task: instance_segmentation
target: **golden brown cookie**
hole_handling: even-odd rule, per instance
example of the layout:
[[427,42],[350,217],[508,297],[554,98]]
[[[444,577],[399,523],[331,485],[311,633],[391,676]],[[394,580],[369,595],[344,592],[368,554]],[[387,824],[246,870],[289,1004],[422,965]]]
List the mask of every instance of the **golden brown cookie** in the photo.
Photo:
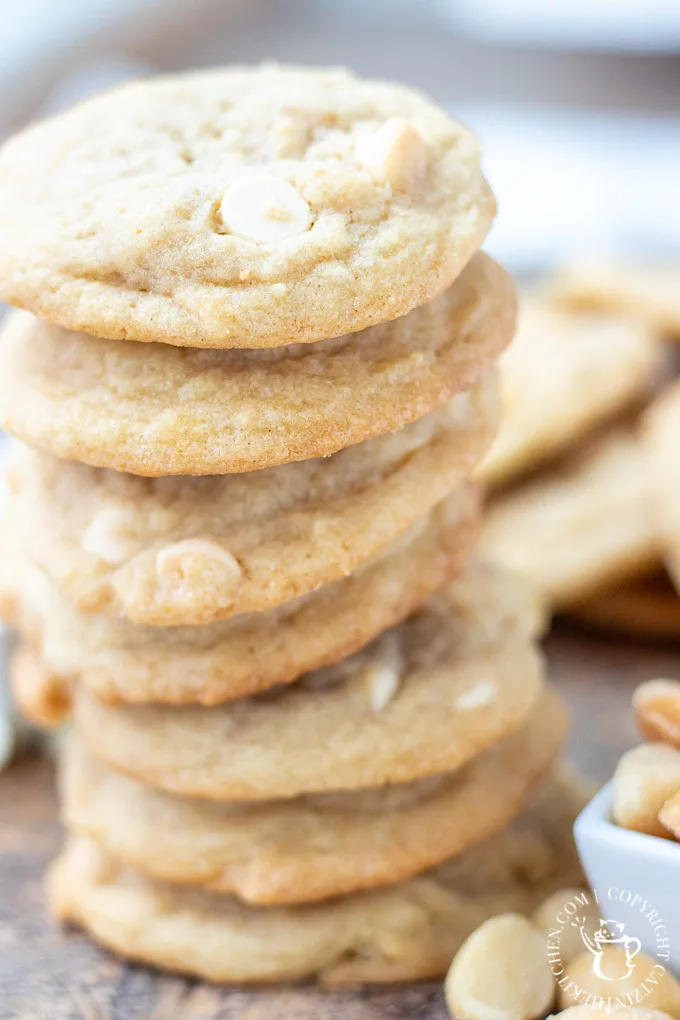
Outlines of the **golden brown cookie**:
[[566,712],[557,695],[546,690],[524,726],[453,773],[408,784],[358,792],[320,794],[256,805],[233,805],[182,798],[154,791],[99,764],[73,736],[62,766],[62,813],[69,830],[92,837],[118,859],[155,878],[232,893],[249,903],[289,903],[313,900],[403,880],[460,852],[504,826],[518,812],[531,786],[548,772],[566,733]]
[[106,705],[80,685],[76,693],[76,721],[92,755],[149,785],[174,793],[218,800],[263,800],[337,789],[356,789],[406,781],[455,769],[522,725],[539,695],[542,683],[542,662],[528,635],[533,627],[534,605],[523,598],[524,590],[491,571],[477,569],[446,585],[400,626],[389,631],[350,658],[301,678],[296,684],[216,707]]
[[680,640],[680,600],[666,573],[659,569],[651,574],[628,580],[614,587],[599,591],[586,601],[570,608],[570,614],[590,626],[614,633],[627,634],[644,639],[676,641]]
[[649,512],[645,459],[637,436],[628,429],[617,428],[557,465],[494,501],[486,514],[483,552],[489,560],[528,578],[560,609],[580,603],[607,586],[644,574],[658,562],[656,541]]
[[420,93],[389,83],[359,79],[345,70],[265,65],[222,69],[131,83],[84,102],[63,114],[34,125],[9,141],[0,152],[0,297],[64,326],[104,336],[200,347],[271,347],[339,335],[406,314],[447,287],[482,243],[496,206],[480,171],[478,146],[473,136]]
[[552,778],[534,796],[520,817],[505,829],[425,875],[383,889],[346,896],[325,903],[288,907],[253,907],[241,903],[233,897],[154,882],[124,868],[94,842],[74,837],[49,875],[49,900],[60,919],[80,924],[102,943],[130,959],[220,982],[260,982],[315,977],[326,985],[402,981],[443,974],[463,940],[485,919],[505,909],[530,913],[553,890],[583,881],[570,829],[584,801],[580,793]]
[[198,478],[178,476],[151,480],[63,461],[16,443],[10,469],[15,515],[32,556],[70,600],[87,612],[104,612],[142,624],[160,626],[196,625],[273,608],[348,575],[386,548],[454,490],[490,442],[496,417],[496,382],[491,378],[469,394],[460,394],[442,408],[398,431],[343,450],[334,456],[244,474]]
[[476,255],[454,285],[437,299],[400,320],[361,333],[309,346],[288,346],[275,351],[200,351],[122,342],[115,344],[50,326],[25,313],[13,313],[3,327],[0,348],[0,424],[15,435],[62,458],[149,476],[180,474],[231,474],[329,455],[348,446],[400,428],[446,402],[453,395],[472,386],[510,340],[514,326],[515,301],[512,283],[503,270],[484,254]]
[[661,394],[648,410],[644,418],[643,437],[650,486],[652,516],[660,551],[675,587],[680,591],[680,468],[678,464],[678,437],[680,433],[680,382],[676,382]]
[[500,359],[503,414],[501,431],[480,468],[480,477],[493,484],[503,483],[559,452],[594,426],[649,392],[665,361],[665,347],[650,329],[633,320],[595,313],[582,313],[561,309],[538,295],[529,294],[522,297],[517,335]]
[[635,316],[671,338],[680,338],[680,263],[650,264],[618,263],[610,261],[597,261],[566,268],[553,276],[547,287],[555,299],[571,307],[603,310]]
[[[276,684],[289,683],[303,673],[327,665],[357,651],[385,629],[395,625],[464,566],[479,535],[477,490],[467,487],[450,497],[375,558],[351,575],[267,612],[247,614],[201,627],[148,628],[106,616],[79,613],[25,556],[0,555],[4,576],[0,577],[0,601],[18,603],[20,631],[39,649],[46,668],[44,693],[49,703],[74,676],[105,701],[199,703],[210,704],[254,694]],[[11,528],[5,534],[12,544]]]

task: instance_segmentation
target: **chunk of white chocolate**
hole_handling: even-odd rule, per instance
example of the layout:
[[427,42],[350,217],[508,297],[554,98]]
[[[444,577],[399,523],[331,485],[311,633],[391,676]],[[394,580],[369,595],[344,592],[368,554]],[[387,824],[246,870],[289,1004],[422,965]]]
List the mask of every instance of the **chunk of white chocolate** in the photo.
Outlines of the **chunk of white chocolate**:
[[310,206],[294,187],[286,181],[272,176],[260,175],[237,180],[225,193],[220,204],[220,214],[225,230],[230,234],[255,243],[268,244],[296,236],[308,230],[311,222]]
[[391,117],[374,133],[361,138],[355,148],[355,157],[377,184],[389,184],[393,192],[407,192],[413,189],[425,175],[427,164],[427,153],[425,144],[420,134],[411,122],[401,117]]
[[127,510],[123,507],[107,507],[94,516],[82,536],[81,545],[84,550],[112,565],[118,565],[124,562],[133,551],[130,530],[134,516],[131,510]]
[[235,586],[242,576],[242,568],[234,556],[226,549],[215,542],[203,539],[186,539],[164,547],[156,554],[156,570],[161,581],[172,585],[199,574],[216,574],[215,580],[222,585]]
[[370,662],[361,673],[361,681],[367,689],[372,710],[376,712],[381,712],[394,697],[399,687],[402,667],[401,644],[397,633],[389,632],[380,639],[380,648],[374,661]]

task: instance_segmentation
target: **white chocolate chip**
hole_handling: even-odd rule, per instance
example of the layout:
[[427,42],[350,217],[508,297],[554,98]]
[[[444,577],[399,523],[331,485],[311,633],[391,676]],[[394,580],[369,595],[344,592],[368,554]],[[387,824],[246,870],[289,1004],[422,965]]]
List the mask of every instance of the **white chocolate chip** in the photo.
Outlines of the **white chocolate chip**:
[[496,696],[496,687],[493,681],[488,680],[479,683],[459,696],[455,702],[453,707],[458,710],[472,710],[483,706],[489,703]]
[[408,192],[425,176],[427,164],[427,153],[425,144],[420,134],[411,122],[401,117],[393,117],[388,120],[374,133],[360,139],[355,148],[355,155],[358,161],[368,172],[377,184],[389,184],[394,192]]
[[86,529],[81,540],[81,546],[86,551],[110,564],[121,564],[126,560],[133,550],[130,534],[133,518],[133,512],[129,509],[113,507],[107,507],[94,517]]
[[231,587],[241,578],[242,570],[239,563],[231,553],[215,542],[202,539],[187,539],[162,548],[156,555],[156,569],[160,580],[170,584],[178,584],[190,577],[194,577],[200,574],[217,574],[216,580],[221,587],[225,585]]
[[261,175],[254,177],[244,178],[234,183],[223,196],[220,207],[221,218],[226,231],[236,236],[255,243],[272,243],[301,234],[309,228],[311,221],[310,206],[294,187],[286,181],[275,177]]
[[385,634],[380,642],[380,648],[375,659],[361,672],[361,682],[366,686],[373,711],[378,712],[382,711],[393,698],[399,688],[401,665],[401,651],[399,639],[396,632]]
[[399,685],[399,674],[392,666],[377,666],[367,671],[367,680],[370,692],[371,706],[376,713],[382,711],[395,695]]

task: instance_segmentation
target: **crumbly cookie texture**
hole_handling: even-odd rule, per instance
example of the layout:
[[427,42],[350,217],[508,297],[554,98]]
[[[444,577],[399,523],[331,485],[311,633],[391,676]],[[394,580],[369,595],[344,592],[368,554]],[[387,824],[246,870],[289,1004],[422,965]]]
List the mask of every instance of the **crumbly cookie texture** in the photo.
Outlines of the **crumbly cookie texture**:
[[[40,653],[43,663],[44,700],[48,707],[75,678],[104,701],[194,703],[209,705],[254,694],[277,684],[288,683],[308,671],[333,663],[357,651],[387,628],[398,623],[444,583],[463,569],[479,536],[477,491],[468,488],[457,492],[375,558],[348,576],[274,609],[198,627],[149,628],[107,616],[80,613],[26,557],[1,556],[0,603]],[[527,630],[536,630],[541,618],[534,600],[525,592]]]
[[[387,632],[350,658],[300,678],[295,685],[215,707],[106,705],[81,686],[77,688],[75,719],[92,755],[149,785],[175,793],[218,800],[262,800],[337,789],[355,789],[403,782],[455,769],[524,724],[542,688],[542,660],[526,633],[530,625],[519,592],[504,603],[505,582],[498,588],[493,571],[449,583],[397,628]],[[393,692],[386,704],[378,696],[386,672],[391,672]]]
[[493,501],[486,516],[483,551],[490,560],[519,573],[534,583],[556,607],[567,608],[585,600],[608,585],[644,574],[658,563],[657,543],[649,513],[645,461],[638,436],[623,427],[614,429],[544,473]]
[[513,336],[515,308],[514,288],[506,273],[486,255],[478,254],[446,293],[402,319],[360,333],[310,345],[291,346],[275,351],[178,350],[164,345],[115,344],[50,326],[25,313],[14,313],[4,327],[0,349],[0,424],[24,440],[66,459],[143,475],[238,473],[323,456],[411,423],[473,385]]
[[518,330],[514,340],[500,358],[503,410],[503,423],[500,433],[480,468],[480,477],[494,484],[504,483],[562,450],[593,427],[647,394],[660,376],[666,360],[666,347],[650,328],[637,321],[594,312],[587,313],[561,309],[538,295],[526,294],[521,300]]
[[441,409],[400,430],[349,448],[333,456],[245,474],[198,478],[179,476],[151,480],[63,461],[16,444],[9,469],[17,518],[32,556],[71,600],[85,611],[112,614],[144,625],[169,626],[205,624],[240,614],[267,610],[352,573],[398,538],[459,486],[492,438],[497,408],[495,385],[457,396]]
[[232,893],[249,903],[289,903],[316,900],[405,879],[462,851],[506,825],[520,809],[531,787],[549,771],[566,732],[566,713],[557,695],[545,692],[524,727],[455,772],[402,785],[344,794],[333,793],[241,806],[182,798],[154,791],[99,764],[73,737],[62,764],[62,812],[68,829],[94,838],[117,858],[152,877]]
[[648,409],[643,420],[643,441],[651,492],[651,506],[654,528],[663,558],[676,589],[680,590],[680,469],[677,465],[677,442],[680,426],[680,383],[674,383],[665,390]]
[[522,814],[509,827],[422,876],[375,891],[346,896],[324,903],[291,907],[252,907],[224,894],[202,892],[148,880],[122,866],[94,842],[75,837],[50,873],[48,894],[53,909],[61,919],[81,924],[98,940],[123,956],[214,981],[260,982],[315,977],[326,985],[403,981],[443,974],[466,936],[501,909],[531,913],[548,894],[561,886],[583,882],[570,829],[585,800],[581,792],[552,777],[531,800]]
[[132,83],[83,103],[64,114],[32,126],[8,142],[0,153],[0,298],[68,328],[103,336],[199,347],[271,347],[337,336],[403,315],[448,287],[484,239],[496,209],[493,197],[480,172],[478,146],[473,136],[417,91],[378,81],[363,81],[344,70],[263,66],[212,71]]

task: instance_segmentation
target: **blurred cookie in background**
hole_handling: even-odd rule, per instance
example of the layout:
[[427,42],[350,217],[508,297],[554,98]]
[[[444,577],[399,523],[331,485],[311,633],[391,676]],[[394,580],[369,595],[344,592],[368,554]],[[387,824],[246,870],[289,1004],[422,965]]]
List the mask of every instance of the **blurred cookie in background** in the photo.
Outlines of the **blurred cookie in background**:
[[485,526],[484,551],[487,558],[532,580],[556,610],[564,610],[590,598],[603,589],[649,572],[657,563],[656,540],[650,517],[645,479],[645,461],[641,446],[633,430],[620,426],[559,461],[521,485],[496,497],[489,505]]
[[662,393],[652,404],[644,417],[643,426],[644,447],[648,460],[651,498],[650,504],[660,547],[661,554],[676,588],[680,590],[680,465],[677,454],[680,431],[680,383],[676,382]]
[[480,468],[480,477],[493,486],[505,483],[564,449],[589,430],[633,403],[648,396],[662,373],[666,359],[665,345],[648,326],[632,319],[594,312],[575,312],[558,308],[537,294],[527,294],[521,301],[518,329],[515,339],[500,358],[503,421],[500,433]]
[[667,642],[680,640],[680,599],[667,574],[659,567],[651,574],[632,579],[597,592],[591,599],[570,608],[570,615],[589,628],[609,633],[625,634],[645,640]]
[[651,265],[631,261],[601,260],[576,264],[555,274],[549,282],[549,293],[555,301],[573,309],[588,309],[628,315],[648,325],[670,339],[680,340],[680,259],[675,261]]

